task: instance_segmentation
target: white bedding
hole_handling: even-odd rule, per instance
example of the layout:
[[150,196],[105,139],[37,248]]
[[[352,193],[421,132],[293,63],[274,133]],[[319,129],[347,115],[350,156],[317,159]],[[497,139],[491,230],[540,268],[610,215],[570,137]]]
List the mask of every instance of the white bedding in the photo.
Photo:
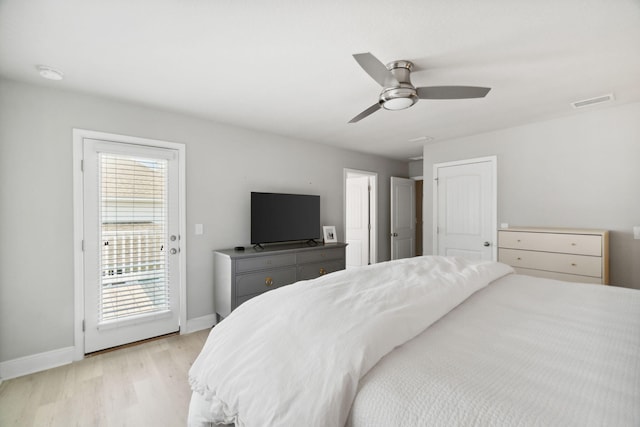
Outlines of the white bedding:
[[481,290],[417,337],[384,357],[361,381],[348,424],[354,426],[470,426],[640,426],[640,291],[613,287],[562,282],[519,275],[509,275]]
[[475,292],[498,278],[510,273],[512,269],[504,264],[438,257],[421,257],[378,264],[361,269],[346,270],[319,278],[270,291],[245,303],[213,329],[201,353],[190,370],[189,378],[196,397],[190,411],[189,425],[200,425],[204,419],[244,426],[341,426],[345,424],[361,377],[391,350],[415,337]]

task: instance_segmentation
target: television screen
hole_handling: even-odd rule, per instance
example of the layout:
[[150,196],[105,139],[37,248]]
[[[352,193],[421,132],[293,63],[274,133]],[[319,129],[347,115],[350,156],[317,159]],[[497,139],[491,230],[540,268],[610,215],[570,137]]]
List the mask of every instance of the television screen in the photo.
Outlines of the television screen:
[[309,195],[251,192],[251,243],[253,244],[320,239],[320,196]]

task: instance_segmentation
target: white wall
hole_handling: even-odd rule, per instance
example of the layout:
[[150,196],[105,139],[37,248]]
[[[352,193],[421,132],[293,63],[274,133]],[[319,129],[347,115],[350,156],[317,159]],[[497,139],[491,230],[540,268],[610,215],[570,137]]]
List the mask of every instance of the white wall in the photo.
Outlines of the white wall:
[[[546,226],[611,229],[610,250],[611,282],[616,285],[640,289],[640,240],[633,240],[632,227],[640,224],[640,103],[613,107],[598,107],[566,117],[458,139],[427,144],[424,148],[424,176],[428,183],[432,177],[434,163],[492,155],[498,155],[498,223],[506,222],[513,226]],[[432,251],[432,208],[433,190],[431,185],[425,185],[424,220],[425,250]]]
[[[74,345],[73,268],[72,128],[78,128],[185,143],[187,152],[187,271],[188,319],[214,314],[212,250],[249,244],[249,218],[250,194],[251,190],[316,194],[321,195],[321,220],[323,224],[336,225],[339,238],[343,239],[343,168],[376,171],[379,175],[379,260],[389,260],[389,179],[391,175],[408,176],[407,163],[223,125],[188,116],[86,95],[71,93],[0,79],[0,362]],[[197,237],[193,232],[195,223],[204,223],[205,234]]]

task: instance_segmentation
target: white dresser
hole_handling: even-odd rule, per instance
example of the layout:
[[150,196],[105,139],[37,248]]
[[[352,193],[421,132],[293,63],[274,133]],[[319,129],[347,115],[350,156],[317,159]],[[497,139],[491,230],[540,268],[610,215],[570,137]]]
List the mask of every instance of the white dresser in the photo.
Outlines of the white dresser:
[[514,267],[517,273],[568,281],[605,284],[609,284],[609,259],[608,246],[609,232],[605,230],[525,227],[509,227],[511,228],[498,230],[498,260]]

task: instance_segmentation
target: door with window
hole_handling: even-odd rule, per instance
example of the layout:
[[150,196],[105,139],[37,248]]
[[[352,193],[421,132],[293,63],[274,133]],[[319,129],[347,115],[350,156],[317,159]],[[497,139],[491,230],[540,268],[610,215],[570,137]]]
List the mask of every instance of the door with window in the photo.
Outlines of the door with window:
[[83,139],[84,278],[84,303],[85,353],[87,353],[178,331],[180,318],[180,287],[179,186],[178,151],[172,149],[90,139]]

